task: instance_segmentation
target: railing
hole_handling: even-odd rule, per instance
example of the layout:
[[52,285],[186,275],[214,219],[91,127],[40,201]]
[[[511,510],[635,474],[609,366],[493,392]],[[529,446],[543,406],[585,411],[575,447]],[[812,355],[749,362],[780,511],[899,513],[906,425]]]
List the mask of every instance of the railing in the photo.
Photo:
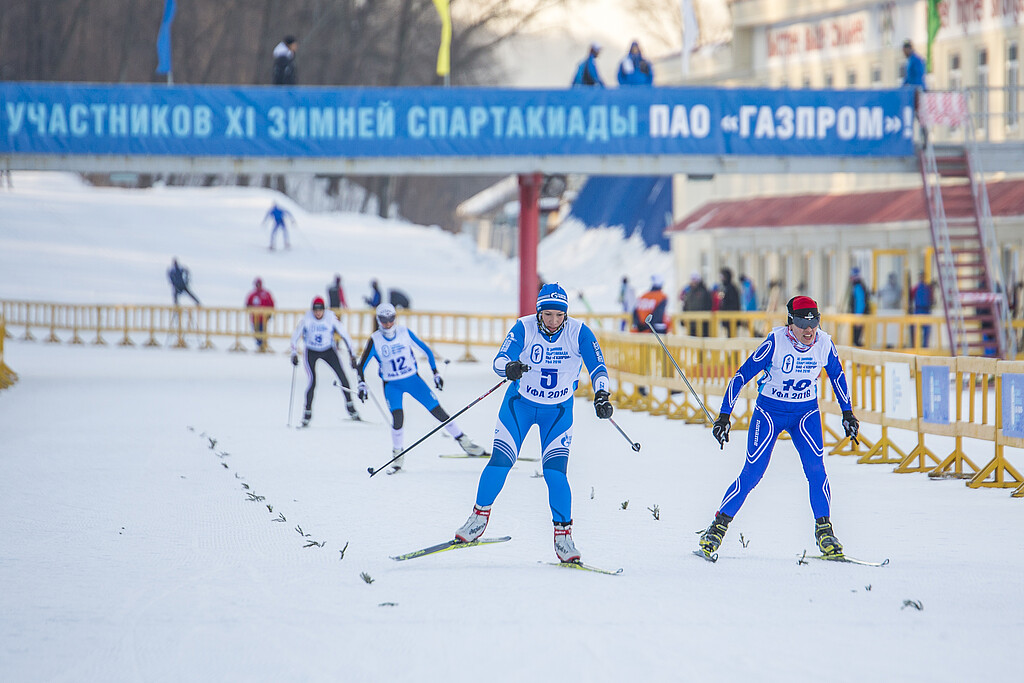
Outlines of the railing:
[[[863,424],[879,425],[882,435],[875,441],[862,434],[856,445],[823,421],[824,444],[832,455],[856,456],[859,463],[896,465],[894,473],[927,472],[932,478],[965,478],[970,488],[1014,488],[1013,497],[1024,497],[1024,478],[1006,457],[1005,447],[1024,448],[1024,438],[1007,434],[1003,424],[1003,380],[1018,375],[1024,385],[1024,362],[982,358],[917,356],[904,353],[873,351],[841,346],[838,350],[849,382],[854,411]],[[706,425],[705,413],[653,336],[610,332],[598,334],[614,389],[613,401],[618,407]],[[733,374],[760,342],[753,339],[712,340],[668,335],[662,338],[702,403],[715,415]],[[747,384],[732,413],[734,429],[748,429],[757,394],[752,382]],[[964,438],[992,444],[992,457],[980,467],[965,454]],[[820,377],[819,400],[822,413],[842,414],[826,374]],[[1012,434],[1024,430],[1024,405],[1019,389],[1009,389]],[[889,437],[890,429],[903,429],[917,434],[917,445],[906,453]],[[925,437],[953,437],[953,449],[936,453],[939,443],[949,444],[946,438],[929,445]],[[944,368],[937,382],[924,368]],[[933,407],[940,403],[949,408],[944,415]],[[592,395],[588,384],[579,393]]]
[[0,389],[6,388],[14,384],[18,379],[17,374],[8,367],[4,362],[4,341],[6,337],[6,324],[4,316],[0,313]]
[[[0,300],[0,315],[5,316],[8,327],[22,328],[21,338],[31,340],[39,336],[49,342],[161,346],[210,349],[226,343],[229,351],[287,351],[289,338],[305,312],[297,310],[56,303]],[[852,345],[854,326],[863,326],[866,348],[903,351],[929,355],[950,355],[949,340],[942,315],[892,315],[823,314],[822,325],[839,345]],[[473,346],[498,348],[517,315],[491,315],[402,310],[399,319],[428,344],[458,345],[464,348],[459,360],[475,360]],[[699,335],[706,326],[709,338],[762,338],[773,326],[785,324],[785,313],[745,312],[705,312],[672,314],[670,332],[685,336],[691,329]],[[375,328],[371,310],[337,310],[358,346],[366,340]],[[618,331],[628,319],[624,314],[572,314],[598,331]],[[262,333],[253,332],[252,316],[270,316]],[[924,327],[931,327],[931,347],[922,347]],[[1024,321],[1015,320],[1015,335],[1024,334]]]
[[[962,89],[969,94],[971,116],[974,128],[977,132],[977,142],[1024,142],[1024,123],[1022,119],[1024,100],[1024,87],[1017,85],[1000,87],[984,87],[974,86]],[[934,132],[932,143],[961,142],[963,138],[963,131],[945,129]]]

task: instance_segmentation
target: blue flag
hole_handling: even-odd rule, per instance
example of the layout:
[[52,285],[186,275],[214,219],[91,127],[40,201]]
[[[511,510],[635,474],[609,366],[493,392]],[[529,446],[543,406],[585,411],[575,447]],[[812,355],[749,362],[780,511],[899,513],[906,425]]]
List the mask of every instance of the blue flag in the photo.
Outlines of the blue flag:
[[166,74],[172,72],[171,39],[171,28],[176,8],[175,0],[165,0],[165,7],[162,22],[159,30],[157,42],[158,64],[156,72],[160,74]]

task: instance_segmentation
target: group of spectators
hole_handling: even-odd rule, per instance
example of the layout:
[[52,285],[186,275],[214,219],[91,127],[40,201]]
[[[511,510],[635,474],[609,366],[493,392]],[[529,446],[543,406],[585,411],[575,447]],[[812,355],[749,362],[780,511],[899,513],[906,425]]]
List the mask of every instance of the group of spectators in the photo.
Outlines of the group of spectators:
[[[633,41],[627,54],[619,63],[617,77],[620,86],[653,86],[654,71],[650,61],[644,58],[637,41]],[[597,43],[592,43],[586,58],[578,64],[572,83],[572,87],[589,86],[606,87],[597,68],[596,60],[603,47]]]

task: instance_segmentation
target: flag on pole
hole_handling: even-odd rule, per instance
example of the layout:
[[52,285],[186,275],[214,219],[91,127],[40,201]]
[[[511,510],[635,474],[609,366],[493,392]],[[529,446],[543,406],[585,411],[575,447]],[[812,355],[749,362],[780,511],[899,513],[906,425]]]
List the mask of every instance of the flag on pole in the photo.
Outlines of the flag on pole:
[[175,0],[165,0],[165,5],[162,22],[158,33],[157,46],[158,64],[156,72],[160,74],[167,74],[172,72],[171,39],[171,27],[176,9],[176,4]]
[[928,37],[927,41],[926,64],[926,71],[930,73],[933,69],[932,60],[932,50],[935,39],[941,27],[941,19],[939,13],[939,5],[942,0],[928,0],[927,7],[927,31]]
[[440,16],[442,23],[442,27],[440,45],[437,60],[436,73],[440,76],[447,76],[450,72],[450,60],[452,29],[449,0],[433,0],[435,6]]

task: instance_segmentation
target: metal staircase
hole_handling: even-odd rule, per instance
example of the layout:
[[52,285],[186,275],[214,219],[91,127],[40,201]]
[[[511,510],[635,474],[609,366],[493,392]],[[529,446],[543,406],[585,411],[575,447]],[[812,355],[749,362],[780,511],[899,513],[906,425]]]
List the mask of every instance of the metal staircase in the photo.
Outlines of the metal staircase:
[[1012,330],[1006,291],[983,173],[974,150],[974,133],[964,94],[958,93],[965,99],[955,107],[967,115],[952,119],[955,125],[962,126],[965,138],[964,146],[944,147],[939,153],[927,138],[919,157],[941,291],[951,348],[956,355],[974,355],[1014,359],[1016,352],[1016,340]]

